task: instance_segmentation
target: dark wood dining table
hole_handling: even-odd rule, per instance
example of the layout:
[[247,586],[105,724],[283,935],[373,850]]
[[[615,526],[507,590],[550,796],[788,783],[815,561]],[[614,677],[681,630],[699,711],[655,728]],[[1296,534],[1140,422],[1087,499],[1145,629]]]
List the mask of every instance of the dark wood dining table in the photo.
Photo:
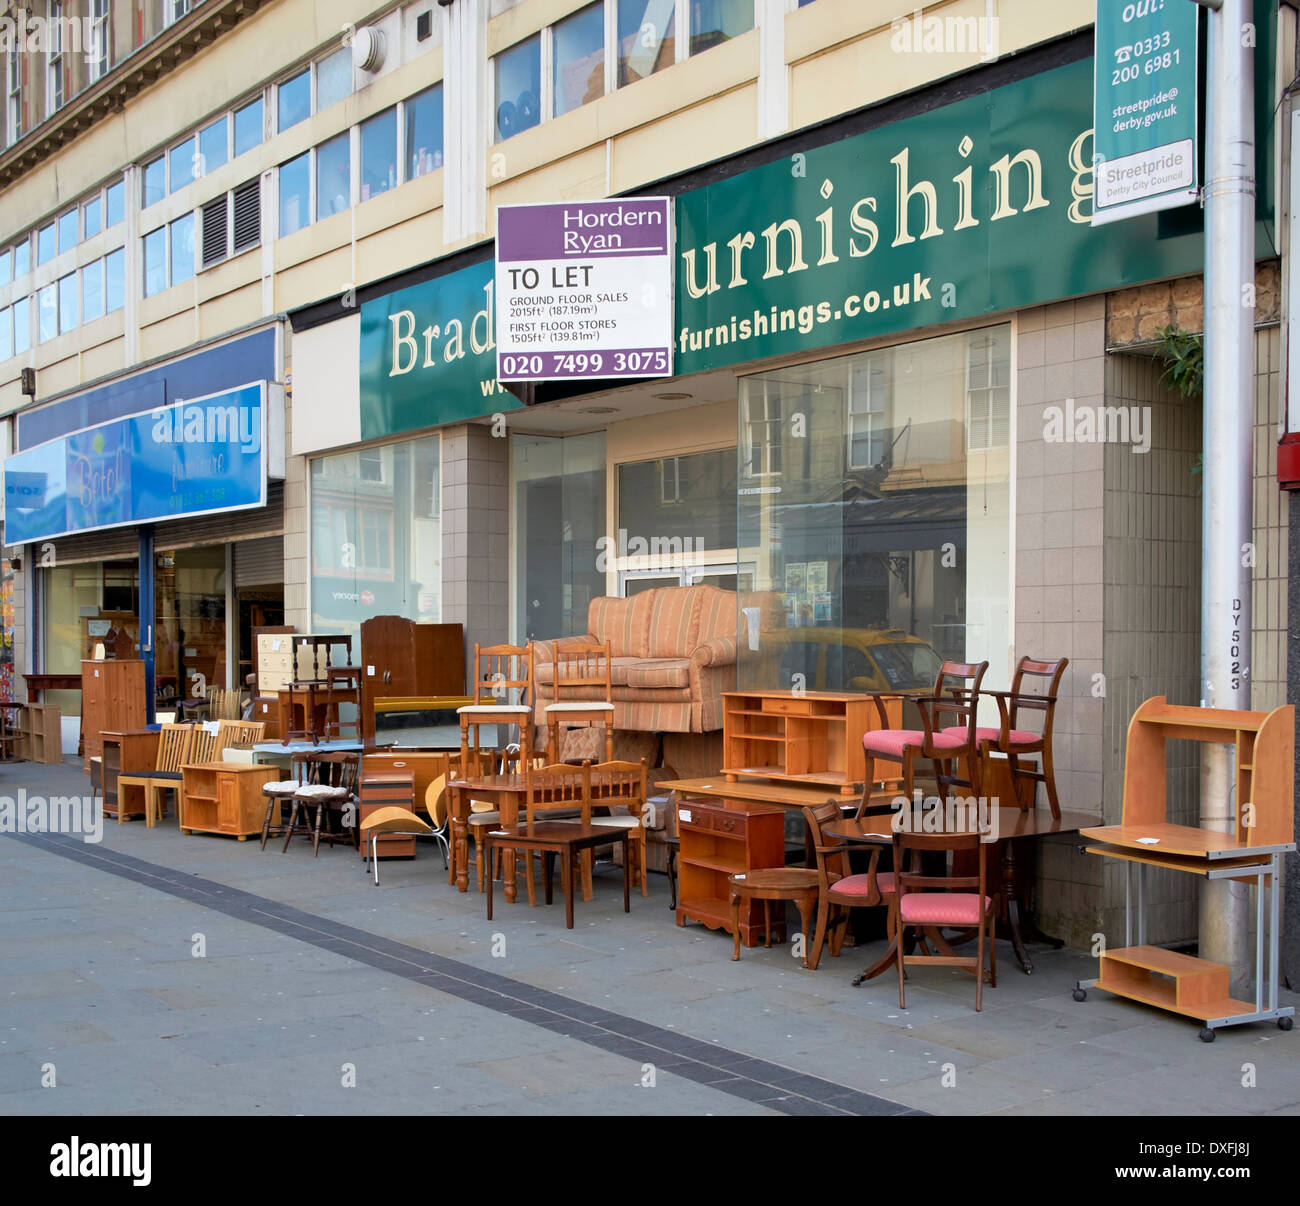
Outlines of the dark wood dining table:
[[[1099,823],[1096,815],[1063,810],[1059,819],[1045,809],[1022,810],[1018,807],[1000,806],[996,810],[996,826],[992,826],[993,810],[988,811],[990,845],[995,847],[1007,934],[1023,971],[1028,975],[1034,968],[1025,946],[1025,939],[1042,941],[1059,948],[1064,941],[1042,934],[1029,916],[1016,848],[1020,841],[1076,832]],[[873,809],[873,814],[829,823],[823,827],[824,834],[855,844],[881,845],[892,844],[895,810]],[[894,965],[896,956],[896,935],[891,934],[887,950],[877,961],[854,978],[853,986],[879,975]],[[947,953],[952,953],[942,938],[934,934],[937,945]]]
[[[480,774],[468,777],[453,778],[448,784],[452,833],[450,865],[448,871],[448,883],[454,883],[460,892],[468,891],[468,824],[471,813],[470,800],[490,803],[500,814],[498,828],[509,828],[517,824],[525,809],[527,792],[526,775],[519,773],[501,774]],[[504,891],[507,902],[514,903],[517,893],[515,860],[507,857],[504,861]],[[605,783],[602,776],[593,772],[591,779],[591,801],[594,809],[600,807],[605,796]],[[618,804],[627,803],[623,797],[611,801]],[[610,845],[618,840],[611,836]],[[618,832],[610,827],[610,834]]]

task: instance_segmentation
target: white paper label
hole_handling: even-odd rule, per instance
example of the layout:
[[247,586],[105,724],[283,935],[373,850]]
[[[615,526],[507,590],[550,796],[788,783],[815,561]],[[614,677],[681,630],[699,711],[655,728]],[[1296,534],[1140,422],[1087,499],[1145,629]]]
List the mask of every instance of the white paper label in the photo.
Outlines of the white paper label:
[[1159,839],[1154,837],[1143,837],[1137,839],[1138,843],[1146,845],[1153,845],[1158,844]]
[[690,823],[693,819],[693,813],[689,810],[683,809],[679,809],[679,820]]
[[375,673],[375,667],[372,665],[367,665],[367,675],[373,677]]
[[278,652],[281,650],[281,639],[277,637],[272,640],[272,652]]

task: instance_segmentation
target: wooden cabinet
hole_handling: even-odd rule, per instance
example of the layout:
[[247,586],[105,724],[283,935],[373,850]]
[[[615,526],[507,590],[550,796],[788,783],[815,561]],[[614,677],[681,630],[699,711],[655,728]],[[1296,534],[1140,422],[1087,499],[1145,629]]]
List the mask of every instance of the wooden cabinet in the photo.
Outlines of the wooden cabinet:
[[[752,777],[788,782],[833,787],[844,795],[861,793],[867,770],[862,735],[880,727],[876,705],[870,697],[853,693],[760,691],[724,694],[724,749],[722,774],[730,781]],[[872,782],[898,779],[898,764],[873,760],[870,775]],[[902,700],[894,699],[884,701],[890,727],[901,727]]]
[[[262,792],[263,784],[281,779],[282,772],[271,764],[222,763],[190,764],[182,767],[183,784],[180,824],[182,833],[209,832],[235,836],[242,842],[249,836],[260,834],[266,813],[266,799]],[[273,824],[279,824],[278,801],[271,816]]]
[[102,751],[101,732],[106,729],[117,731],[142,728],[147,724],[147,709],[144,662],[138,659],[120,660],[109,659],[104,661],[86,660],[82,662],[82,718],[84,767],[88,772],[91,758],[100,756]]
[[[785,866],[784,809],[731,800],[691,799],[678,801],[679,848],[677,869],[678,883],[677,925],[682,926],[689,919],[710,927],[732,932],[728,880],[731,875],[759,868]],[[754,946],[763,932],[763,901],[742,901],[740,917],[741,940],[746,947]],[[783,905],[779,902],[771,902],[774,940],[785,941]]]
[[62,762],[61,735],[61,712],[58,706],[42,704],[29,704],[20,710],[17,735],[17,756],[31,761],[49,764]]
[[[415,797],[415,774],[412,768],[400,771],[362,772],[359,796],[359,818],[362,822],[372,813],[383,807],[396,806],[412,811]],[[377,838],[376,853],[378,858],[414,857],[416,853],[416,840],[414,836],[390,834],[383,834]],[[363,858],[368,856],[368,843],[360,852]]]
[[465,692],[465,664],[463,629],[461,624],[418,624],[398,616],[380,616],[365,620],[360,629],[361,646],[362,738],[369,744],[374,738],[376,701],[409,700],[413,706],[422,702],[432,709],[439,699],[460,700]]
[[125,801],[121,798],[118,785],[118,776],[142,773],[156,769],[160,730],[140,729],[128,731],[104,731],[100,734],[102,743],[101,786],[106,814],[116,816],[121,809],[124,815],[145,815],[144,787],[140,786],[124,789],[129,793]]

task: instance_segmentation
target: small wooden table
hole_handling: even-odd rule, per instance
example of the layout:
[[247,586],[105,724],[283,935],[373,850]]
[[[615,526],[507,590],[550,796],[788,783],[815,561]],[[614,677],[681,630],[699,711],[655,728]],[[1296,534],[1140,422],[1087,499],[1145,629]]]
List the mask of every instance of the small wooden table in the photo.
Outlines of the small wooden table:
[[138,809],[119,799],[118,775],[140,774],[155,770],[161,730],[144,728],[127,730],[101,732],[101,787],[106,815],[146,815],[143,787],[138,789],[140,801]]
[[770,901],[793,900],[800,913],[804,943],[803,967],[809,968],[810,918],[814,917],[820,895],[820,877],[816,870],[801,868],[761,868],[733,875],[729,879],[732,926],[734,936],[733,961],[739,960],[741,945],[740,905],[743,899],[760,900],[764,903],[765,948],[771,947]]
[[[512,850],[537,851],[542,854],[545,899],[548,904],[552,903],[553,883],[553,860],[556,854],[562,855],[561,877],[566,909],[566,928],[574,929],[574,883],[578,858],[582,851],[616,843],[622,843],[624,912],[630,912],[630,862],[627,849],[629,830],[574,822],[550,821],[492,829],[486,833],[486,853],[489,869],[486,879],[487,919],[493,919],[493,876],[490,871],[493,847],[500,846]],[[515,858],[505,859],[507,871],[514,866]]]

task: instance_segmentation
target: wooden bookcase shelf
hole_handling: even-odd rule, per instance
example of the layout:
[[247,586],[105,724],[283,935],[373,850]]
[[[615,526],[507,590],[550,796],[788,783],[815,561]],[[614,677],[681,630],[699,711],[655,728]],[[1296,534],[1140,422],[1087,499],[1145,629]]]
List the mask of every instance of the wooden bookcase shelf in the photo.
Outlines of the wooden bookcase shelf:
[[30,761],[49,764],[62,762],[61,735],[61,712],[59,706],[29,703],[20,710],[17,734],[17,756]]
[[[241,841],[260,833],[266,813],[266,799],[262,792],[263,784],[281,779],[281,770],[273,765],[223,762],[188,764],[182,767],[183,784],[180,823],[181,833],[206,832],[235,836]],[[279,802],[273,809],[272,824],[279,824]]]
[[[825,785],[845,795],[859,794],[869,773],[872,782],[897,779],[897,765],[873,760],[869,772],[861,738],[866,732],[880,727],[875,701],[865,695],[849,693],[809,692],[798,695],[788,690],[724,693],[724,749],[722,774],[731,782],[753,777],[800,784]],[[901,726],[902,700],[894,699],[884,701],[891,728]]]
[[[679,801],[678,902],[675,919],[680,927],[690,920],[732,933],[728,877],[755,869],[785,865],[784,809],[729,800],[691,799]],[[742,902],[740,928],[743,945],[754,947],[763,933],[762,901]],[[772,902],[773,940],[784,941],[784,904]]]

